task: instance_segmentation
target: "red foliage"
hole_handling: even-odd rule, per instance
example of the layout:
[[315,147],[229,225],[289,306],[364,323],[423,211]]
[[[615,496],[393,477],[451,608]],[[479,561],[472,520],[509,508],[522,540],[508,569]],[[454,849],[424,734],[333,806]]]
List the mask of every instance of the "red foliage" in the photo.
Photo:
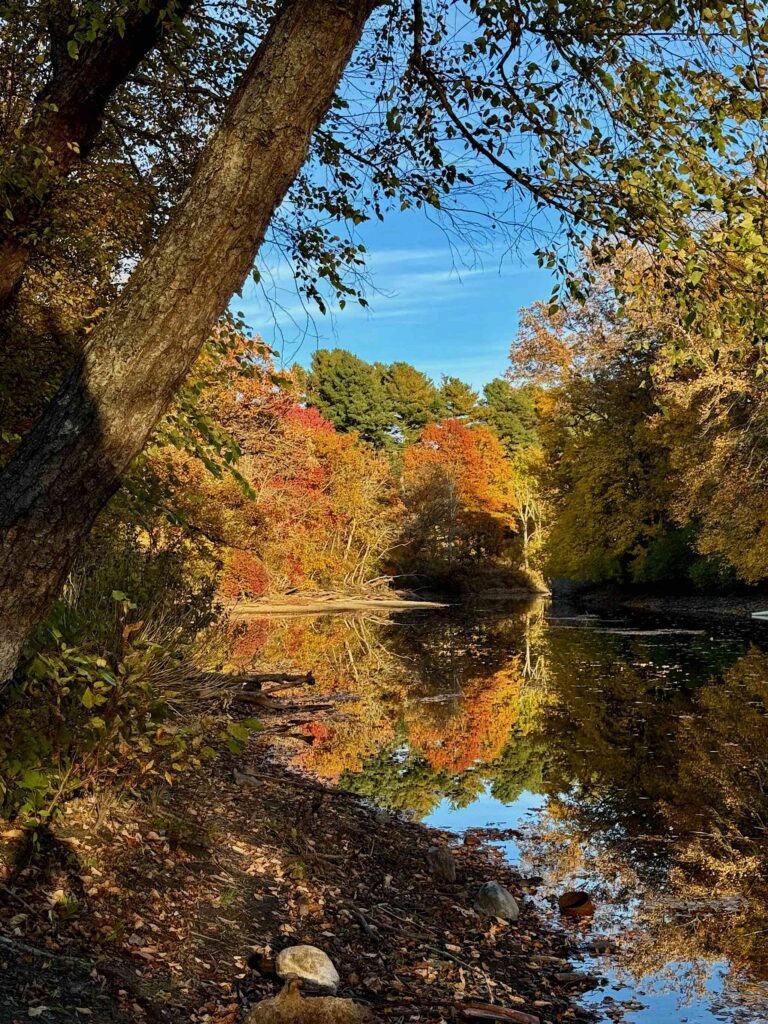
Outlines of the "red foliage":
[[269,588],[269,578],[265,566],[256,556],[246,551],[234,551],[228,561],[221,584],[221,592],[226,597],[236,599],[242,596],[259,597],[266,593]]
[[235,640],[233,655],[234,660],[246,664],[250,664],[260,654],[273,633],[273,623],[266,619],[250,619],[238,633]]
[[332,433],[336,432],[334,425],[324,417],[316,408],[309,406],[302,406],[294,403],[286,407],[282,413],[282,419],[286,423],[317,431]]

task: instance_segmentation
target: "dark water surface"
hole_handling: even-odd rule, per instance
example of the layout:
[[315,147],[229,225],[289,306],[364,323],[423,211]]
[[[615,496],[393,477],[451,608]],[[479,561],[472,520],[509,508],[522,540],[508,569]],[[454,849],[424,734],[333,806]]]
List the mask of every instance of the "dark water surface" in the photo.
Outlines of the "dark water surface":
[[613,935],[618,947],[608,955],[587,958],[586,967],[609,982],[584,998],[606,1020],[659,1024],[768,1021],[768,627],[559,616],[538,603],[484,612],[412,614],[381,620],[369,616],[250,621],[240,654],[315,668],[320,688],[340,699],[333,721],[315,726],[315,743],[302,754],[309,768],[381,804],[458,833],[485,828],[524,874],[542,877],[537,903],[560,926],[556,898],[566,887],[588,889],[598,908],[593,920],[575,925],[586,951],[593,937]]

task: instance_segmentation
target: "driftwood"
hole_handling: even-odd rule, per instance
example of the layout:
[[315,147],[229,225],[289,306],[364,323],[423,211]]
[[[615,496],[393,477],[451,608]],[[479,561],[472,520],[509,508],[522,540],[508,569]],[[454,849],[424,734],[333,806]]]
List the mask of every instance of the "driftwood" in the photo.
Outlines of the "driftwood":
[[520,1011],[490,1004],[475,1002],[463,1004],[459,1007],[466,1018],[473,1020],[504,1021],[516,1022],[514,1024],[540,1024],[540,1017]]
[[[273,683],[278,684],[280,689],[301,685],[316,685],[316,680],[312,672],[302,673],[293,673],[274,671],[247,675],[247,678],[233,677],[241,683],[243,689],[247,691],[258,690],[266,683]],[[274,692],[277,687],[272,687],[270,691]]]
[[277,700],[266,694],[258,692],[235,691],[229,696],[233,701],[263,708],[272,711],[298,711],[313,712],[328,711],[333,709],[333,703],[293,704]]

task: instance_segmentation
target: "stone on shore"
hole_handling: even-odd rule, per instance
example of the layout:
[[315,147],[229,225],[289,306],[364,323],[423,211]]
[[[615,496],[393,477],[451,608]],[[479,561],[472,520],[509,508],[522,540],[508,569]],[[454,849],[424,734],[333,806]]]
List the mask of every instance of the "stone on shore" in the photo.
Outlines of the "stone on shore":
[[326,953],[314,946],[303,944],[285,948],[278,953],[275,963],[276,974],[284,979],[294,976],[300,980],[302,988],[308,991],[336,994],[340,981],[340,977],[333,963]]
[[453,854],[446,846],[430,846],[427,852],[427,863],[430,871],[433,876],[440,881],[449,882],[454,882],[456,879],[456,863]]
[[326,996],[303,999],[299,991],[296,977],[289,980],[284,988],[277,996],[266,999],[253,1006],[245,1020],[245,1024],[373,1024],[374,1019],[368,1009],[348,999]]
[[495,917],[514,922],[519,919],[519,907],[515,899],[507,889],[496,881],[488,881],[482,885],[475,899],[474,908],[480,914],[491,917]]

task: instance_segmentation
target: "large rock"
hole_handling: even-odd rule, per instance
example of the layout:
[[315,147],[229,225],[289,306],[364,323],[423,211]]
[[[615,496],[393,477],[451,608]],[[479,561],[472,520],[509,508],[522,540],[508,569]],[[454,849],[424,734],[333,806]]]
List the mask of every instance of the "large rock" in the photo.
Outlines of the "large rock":
[[488,881],[482,885],[475,899],[474,908],[478,913],[491,917],[495,917],[514,922],[519,919],[519,908],[515,899],[507,889],[496,881]]
[[374,1017],[368,1009],[350,1000],[329,996],[314,997],[310,999],[302,998],[295,978],[288,981],[284,989],[276,996],[262,1001],[252,1007],[245,1020],[245,1024],[374,1024]]
[[446,846],[435,846],[429,848],[427,852],[427,862],[430,872],[436,879],[446,882],[454,882],[456,879],[456,864],[452,853]]
[[321,992],[334,994],[337,990],[340,982],[340,977],[333,963],[326,953],[314,946],[303,944],[287,947],[278,953],[275,963],[276,974],[283,979],[295,977],[300,980],[302,988],[308,991]]

